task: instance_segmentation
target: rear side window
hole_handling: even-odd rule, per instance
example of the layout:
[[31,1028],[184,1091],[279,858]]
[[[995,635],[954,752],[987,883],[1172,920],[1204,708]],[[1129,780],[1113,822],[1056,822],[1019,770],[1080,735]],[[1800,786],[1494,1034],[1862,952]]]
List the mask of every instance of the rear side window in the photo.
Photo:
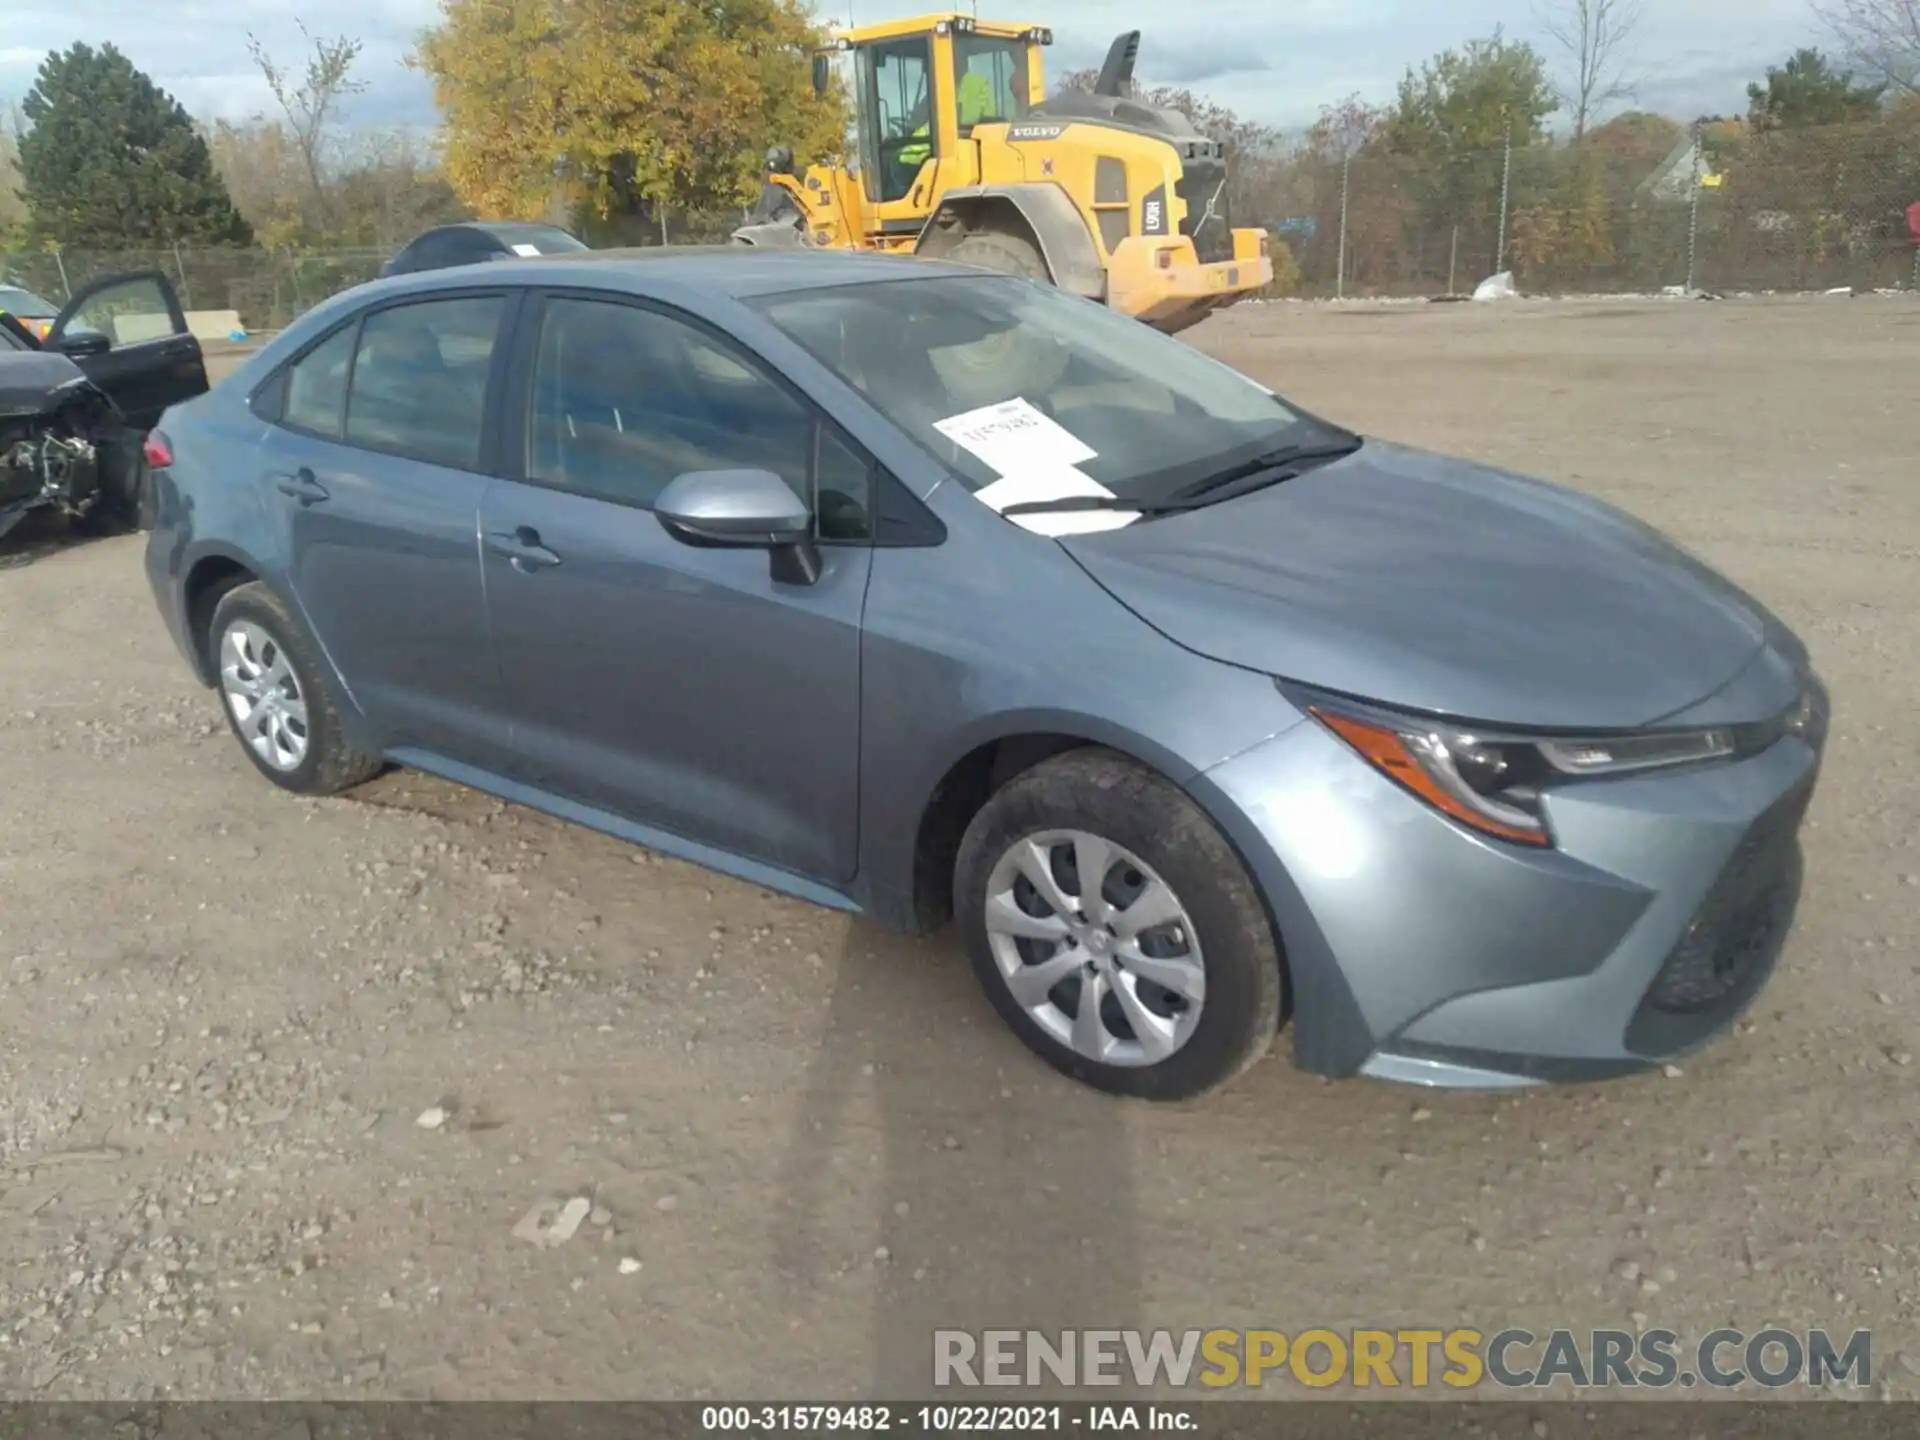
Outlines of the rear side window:
[[328,438],[338,439],[356,328],[349,324],[287,369],[285,396],[279,419],[287,426]]
[[386,308],[368,315],[362,324],[347,399],[344,438],[350,444],[454,468],[477,469],[480,457],[488,376],[504,303],[500,295],[425,301]]

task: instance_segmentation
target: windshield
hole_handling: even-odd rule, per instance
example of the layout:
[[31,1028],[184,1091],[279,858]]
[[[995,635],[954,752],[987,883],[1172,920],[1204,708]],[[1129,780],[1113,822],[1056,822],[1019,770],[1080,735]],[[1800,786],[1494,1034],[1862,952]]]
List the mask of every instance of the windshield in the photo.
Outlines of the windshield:
[[[1277,449],[1341,438],[1343,433],[1295,412],[1265,388],[1185,344],[1087,299],[1014,277],[980,276],[883,283],[813,290],[752,301],[776,326],[839,375],[976,491],[1022,468],[1071,468],[1123,499],[1152,501]],[[1010,442],[1004,420],[1020,431]]]
[[27,318],[52,318],[57,313],[49,304],[36,295],[23,289],[0,286],[0,311]]

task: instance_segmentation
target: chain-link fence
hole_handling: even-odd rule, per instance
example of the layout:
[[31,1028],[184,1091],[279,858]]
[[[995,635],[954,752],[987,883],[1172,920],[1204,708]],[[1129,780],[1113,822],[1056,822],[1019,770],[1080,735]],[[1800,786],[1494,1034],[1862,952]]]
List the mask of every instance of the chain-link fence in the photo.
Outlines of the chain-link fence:
[[[1718,292],[1920,287],[1920,248],[1909,229],[1909,208],[1920,204],[1920,105],[1864,125],[1723,136],[1704,130],[1652,147],[1607,143],[1603,132],[1584,145],[1518,145],[1420,161],[1374,144],[1342,159],[1303,151],[1282,159],[1236,160],[1231,193],[1238,224],[1267,227],[1292,255],[1280,291],[1314,297],[1456,296],[1505,269],[1524,293],[1654,293],[1674,286]],[[174,280],[188,309],[237,311],[249,330],[275,329],[330,294],[375,277],[391,251],[173,247],[162,251],[0,253],[0,281],[24,286],[59,304],[87,280],[109,273],[158,268]],[[675,244],[720,242],[740,219],[729,214],[674,216],[666,237]],[[594,239],[597,244],[660,243],[657,221]]]
[[275,250],[247,247],[169,248],[155,251],[104,251],[82,250],[0,252],[0,281],[24,287],[58,306],[89,281],[111,274],[158,269],[173,282],[188,310],[234,310],[249,330],[275,329],[334,293],[376,277],[390,252],[379,248],[324,251]]
[[1250,189],[1259,215],[1243,215],[1243,223],[1264,223],[1288,244],[1299,270],[1299,294],[1350,297],[1461,294],[1498,271],[1511,270],[1521,291],[1541,294],[1657,292],[1669,288],[1754,291],[1913,287],[1920,272],[1908,211],[1920,201],[1920,106],[1871,124],[1719,138],[1704,129],[1657,153],[1604,144],[1502,147],[1423,163],[1376,146],[1342,159],[1304,154],[1266,167]]
[[[174,284],[187,310],[235,310],[249,332],[277,329],[330,295],[375,278],[398,246],[322,249],[172,246],[161,250],[88,250],[0,251],[0,283],[22,287],[59,306],[84,284],[106,275],[158,269]],[[741,211],[671,216],[665,224],[656,219],[606,229],[592,236],[596,245],[660,245],[706,244],[723,242],[741,222]]]

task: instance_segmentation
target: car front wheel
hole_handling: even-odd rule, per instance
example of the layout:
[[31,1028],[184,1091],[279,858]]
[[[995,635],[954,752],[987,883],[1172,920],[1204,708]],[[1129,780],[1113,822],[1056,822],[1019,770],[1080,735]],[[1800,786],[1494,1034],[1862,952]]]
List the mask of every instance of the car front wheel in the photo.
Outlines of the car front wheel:
[[1186,795],[1158,775],[1112,752],[1092,749],[1068,753],[1022,773],[992,797],[967,828],[956,867],[955,900],[973,968],[996,1009],[1028,1046],[1061,1071],[1104,1090],[1165,1102],[1194,1098],[1227,1084],[1267,1051],[1279,1026],[1284,984],[1282,956],[1252,882],[1232,848]]

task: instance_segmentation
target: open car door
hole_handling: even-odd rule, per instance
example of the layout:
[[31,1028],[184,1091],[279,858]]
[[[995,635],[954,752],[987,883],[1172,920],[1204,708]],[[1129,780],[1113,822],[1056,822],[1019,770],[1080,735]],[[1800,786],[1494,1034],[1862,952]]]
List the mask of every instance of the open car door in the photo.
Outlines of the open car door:
[[166,408],[205,393],[209,386],[202,348],[190,331],[172,284],[158,271],[106,276],[81,288],[56,318],[41,348],[66,354],[119,406],[129,424],[143,431],[152,428]]

